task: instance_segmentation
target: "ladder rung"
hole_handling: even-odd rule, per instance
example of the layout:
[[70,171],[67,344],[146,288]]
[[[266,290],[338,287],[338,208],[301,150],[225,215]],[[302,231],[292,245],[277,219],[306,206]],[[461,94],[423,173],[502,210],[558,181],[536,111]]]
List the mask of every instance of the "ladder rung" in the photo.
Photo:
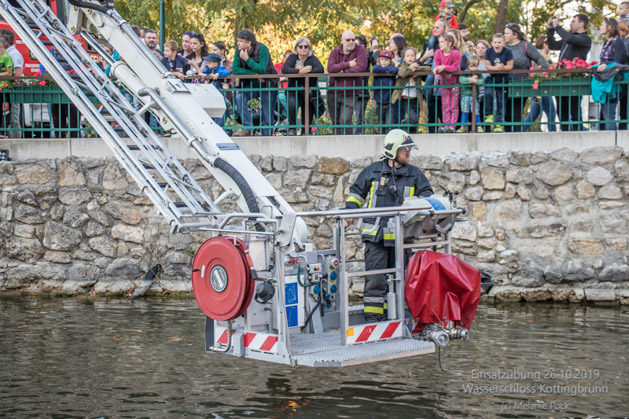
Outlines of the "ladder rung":
[[[130,145],[128,146],[129,150],[136,151],[140,150],[140,147],[137,145]],[[162,151],[161,147],[155,146],[153,146],[151,147],[155,150]]]

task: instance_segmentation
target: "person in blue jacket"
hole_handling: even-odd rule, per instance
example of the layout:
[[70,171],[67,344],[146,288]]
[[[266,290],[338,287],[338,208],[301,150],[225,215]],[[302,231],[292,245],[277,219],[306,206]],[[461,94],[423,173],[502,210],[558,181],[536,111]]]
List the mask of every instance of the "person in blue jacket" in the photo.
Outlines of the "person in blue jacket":
[[[399,69],[393,63],[393,54],[387,50],[381,51],[377,60],[377,64],[373,66],[373,73],[382,75],[374,75],[373,81],[372,85],[374,89],[373,99],[376,104],[376,111],[378,118],[380,124],[386,126],[390,125],[392,116],[390,104],[391,104],[391,89],[380,88],[395,85],[396,75]],[[378,129],[379,132],[383,129]]]
[[[221,65],[222,57],[215,53],[211,53],[203,58],[204,64],[204,68],[203,72],[214,86],[221,92],[222,85],[225,81],[224,79],[231,74],[230,71]],[[228,116],[227,113],[220,118],[216,118],[215,121],[219,126],[223,127]],[[227,99],[224,96],[227,109],[229,108]]]

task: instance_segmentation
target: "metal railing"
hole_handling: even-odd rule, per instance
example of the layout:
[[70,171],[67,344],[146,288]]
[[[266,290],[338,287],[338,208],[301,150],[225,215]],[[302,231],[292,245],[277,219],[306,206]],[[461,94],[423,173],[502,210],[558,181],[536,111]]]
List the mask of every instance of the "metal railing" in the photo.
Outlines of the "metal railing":
[[[224,95],[227,107],[226,115],[218,121],[230,135],[351,135],[384,133],[393,128],[401,128],[413,133],[462,132],[537,131],[627,129],[629,123],[627,85],[629,81],[615,80],[616,98],[610,101],[607,95],[591,91],[591,70],[516,70],[507,73],[512,77],[524,77],[505,81],[486,79],[490,72],[457,72],[452,74],[468,77],[475,75],[486,80],[480,85],[458,83],[446,86],[438,83],[434,74],[425,71],[415,73],[417,86],[390,86],[374,85],[374,77],[383,77],[382,73],[280,75],[230,76],[223,80],[229,87],[219,89]],[[0,135],[15,138],[45,138],[84,137],[96,135],[81,117],[64,93],[48,79],[0,78],[2,110],[0,121]],[[266,81],[280,78],[289,82],[287,87],[268,86]],[[353,79],[345,85],[330,84],[331,80]],[[604,97],[606,103],[597,103],[592,99]],[[467,118],[462,117],[462,110],[470,111]],[[464,99],[461,95],[463,87],[468,91]],[[491,72],[493,76],[500,76],[505,72]],[[192,79],[188,82],[202,82],[206,80]],[[154,129],[161,130],[155,123]]]

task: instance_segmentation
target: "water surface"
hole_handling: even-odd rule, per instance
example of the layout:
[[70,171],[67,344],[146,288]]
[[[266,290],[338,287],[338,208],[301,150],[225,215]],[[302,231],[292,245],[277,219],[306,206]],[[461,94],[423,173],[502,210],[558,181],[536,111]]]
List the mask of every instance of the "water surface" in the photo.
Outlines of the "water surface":
[[[570,305],[518,304],[480,307],[472,328],[472,341],[451,343],[442,358],[443,372],[435,354],[340,369],[297,368],[203,352],[203,315],[193,300],[171,300],[41,299],[40,298],[0,299],[0,417],[175,417],[184,416],[218,418],[251,417],[359,417],[363,418],[500,417],[625,417],[629,415],[629,367],[629,307],[593,307]],[[533,388],[532,398],[504,399],[504,395],[529,397]]]

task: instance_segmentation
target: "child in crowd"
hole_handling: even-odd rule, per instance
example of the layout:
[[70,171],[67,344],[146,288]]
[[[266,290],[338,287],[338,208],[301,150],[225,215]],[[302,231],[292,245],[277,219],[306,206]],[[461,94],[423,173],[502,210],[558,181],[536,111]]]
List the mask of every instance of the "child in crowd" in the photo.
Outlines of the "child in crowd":
[[[461,58],[459,51],[453,48],[455,40],[453,36],[449,34],[444,34],[439,39],[439,43],[440,49],[435,52],[434,63],[435,66],[433,72],[436,76],[437,84],[444,85],[456,85],[459,81],[459,76],[452,74],[444,74],[445,72],[450,73],[455,72],[460,70]],[[441,88],[442,104],[442,121],[446,127],[439,127],[438,132],[443,133],[455,133],[455,128],[454,124],[458,121],[459,105],[459,87],[445,87]]]
[[[6,38],[0,35],[0,76],[13,76],[13,69],[14,65],[10,56],[6,51],[10,44]],[[0,122],[0,126],[4,128],[9,126],[10,118],[10,110],[9,95],[2,92],[0,95],[0,103],[1,105],[0,110],[2,117]]]
[[623,21],[629,24],[629,1],[624,1],[619,4],[617,9],[618,17],[618,22]]
[[454,6],[453,2],[450,0],[441,0],[440,5],[440,11],[439,15],[435,17],[435,22],[440,19],[444,19],[449,23],[449,28],[454,29],[459,29],[458,23],[455,16],[453,12]]
[[[393,54],[387,50],[381,51],[377,60],[377,64],[373,66],[373,73],[386,74],[381,76],[374,76],[373,81],[374,92],[373,99],[376,104],[376,112],[378,116],[379,124],[384,125],[390,125],[392,116],[390,107],[391,99],[391,89],[381,88],[395,85],[396,75],[399,69],[393,63]],[[382,130],[378,129],[379,133]]]
[[[506,86],[509,76],[508,74],[491,74],[487,79],[487,84],[494,84],[494,89],[486,89],[486,93],[491,91],[492,97],[485,96],[485,123],[490,123],[494,122],[499,123],[504,122],[504,104],[507,90]],[[498,33],[493,36],[492,43],[492,48],[486,49],[484,61],[488,71],[510,71],[513,67],[513,55],[510,49],[505,48],[504,34]],[[493,127],[494,132],[503,132],[503,128],[500,124]],[[493,113],[493,105],[494,99],[493,94],[496,99],[495,120]]]
[[182,80],[184,79],[184,67],[189,64],[197,70],[197,74],[201,73],[199,66],[195,62],[177,54],[178,48],[177,41],[171,40],[164,43],[164,56],[161,62],[173,75]]
[[[483,132],[483,129],[480,125],[480,86],[483,82],[483,78],[481,74],[475,74],[473,75],[465,75],[460,77],[460,82],[463,86],[461,89],[461,108],[462,112],[461,121],[463,125],[459,131],[464,133],[467,129],[466,124],[468,121],[468,115],[472,111],[476,121],[476,128],[477,132]],[[479,69],[480,60],[478,56],[473,55],[468,58],[468,67],[469,71],[478,71]],[[473,100],[473,85],[477,86],[476,91],[476,101]]]
[[395,90],[392,97],[392,101],[394,112],[397,110],[400,115],[400,119],[403,119],[405,115],[408,115],[408,128],[403,128],[410,133],[416,133],[419,120],[418,116],[419,112],[418,106],[419,86],[416,76],[412,76],[412,73],[421,70],[429,70],[430,66],[422,66],[421,68],[417,62],[417,49],[410,47],[403,50],[403,56],[404,62],[398,67],[398,78],[395,86],[404,86],[404,88]]
[[211,53],[203,58],[204,62],[204,68],[203,73],[207,75],[210,80],[211,80],[217,89],[222,89],[222,81],[218,81],[230,75],[231,73],[230,71],[220,64],[222,59],[221,56],[215,53]]
[[[223,82],[225,77],[229,76],[231,72],[221,65],[222,57],[215,53],[211,53],[203,58],[204,66],[203,74],[206,74],[209,79],[219,91],[221,91]],[[220,126],[223,127],[227,116],[227,113],[219,118],[215,118],[215,122]],[[225,100],[226,107],[229,103],[226,98]]]

